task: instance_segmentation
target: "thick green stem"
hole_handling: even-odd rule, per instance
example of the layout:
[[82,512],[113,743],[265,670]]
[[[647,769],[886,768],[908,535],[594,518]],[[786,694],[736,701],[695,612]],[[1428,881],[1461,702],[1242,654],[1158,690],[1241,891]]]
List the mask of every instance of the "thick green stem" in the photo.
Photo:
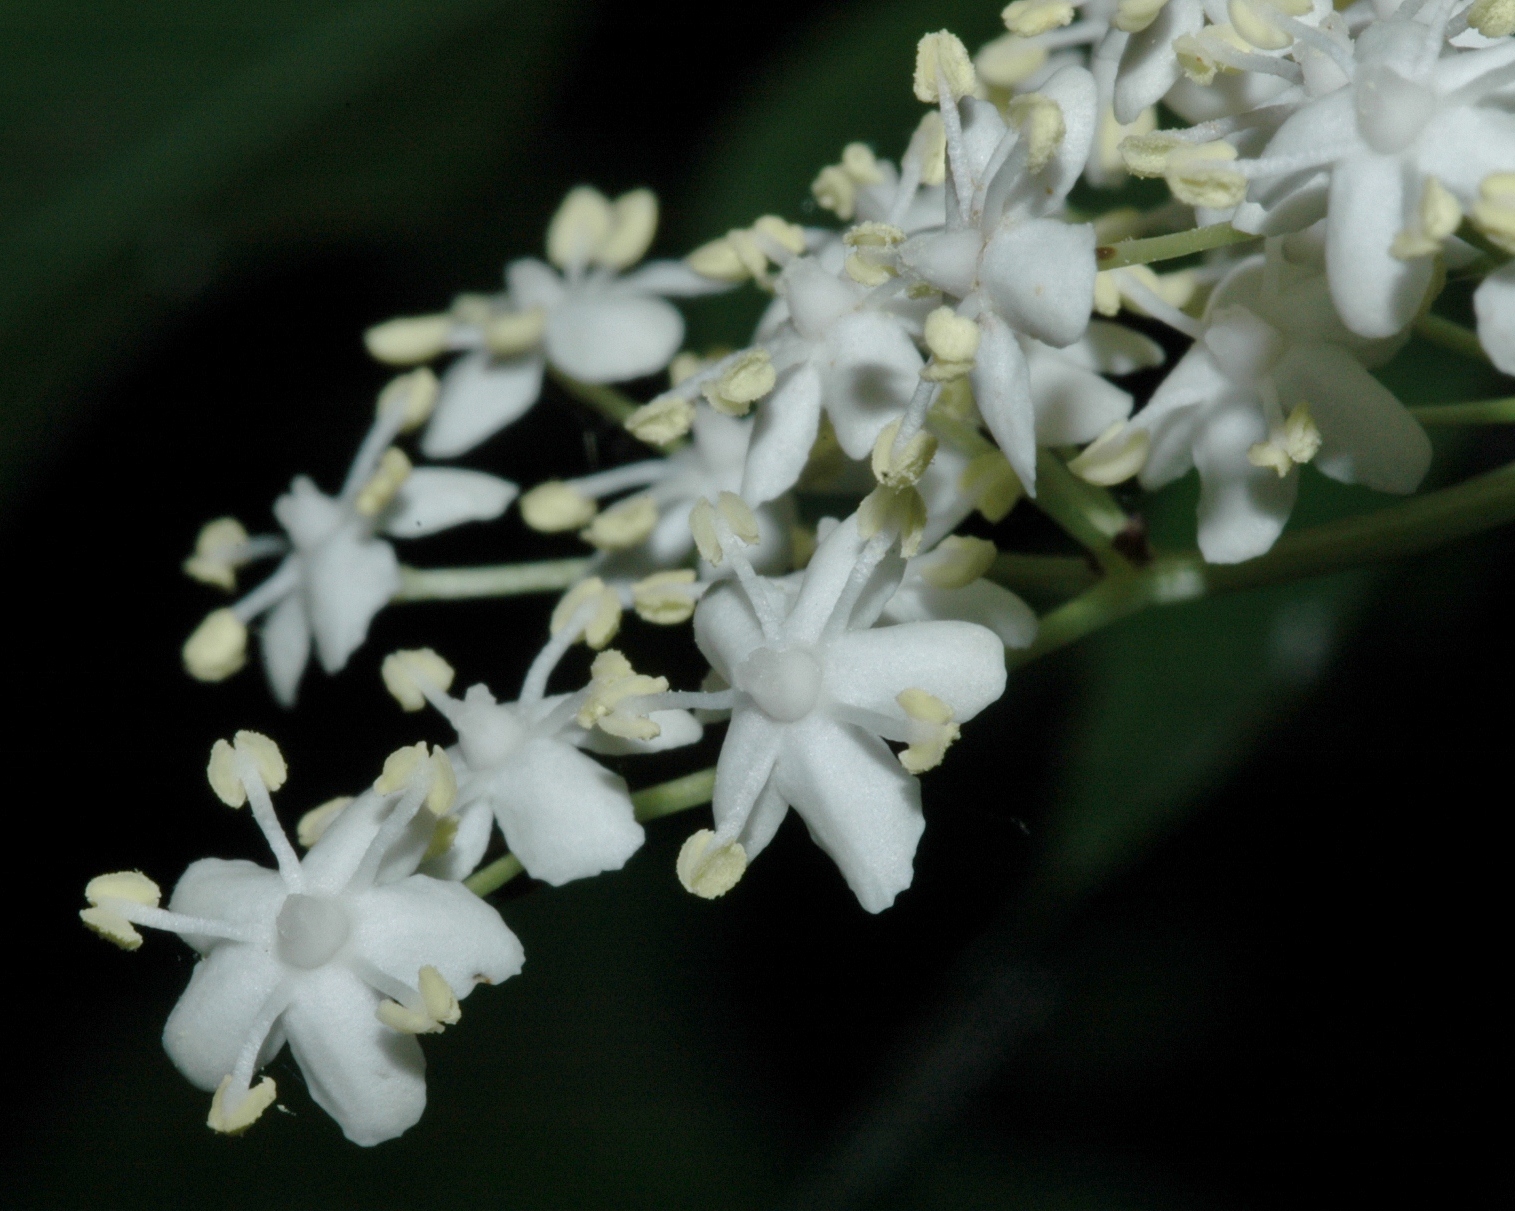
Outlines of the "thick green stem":
[[1451,321],[1432,314],[1427,314],[1415,320],[1413,327],[1414,332],[1424,339],[1467,358],[1487,362],[1488,358],[1475,333]]
[[1111,540],[1128,526],[1129,518],[1106,490],[1086,483],[1073,474],[1056,454],[1044,448],[1038,451],[1036,505],[1090,552],[1106,571],[1125,572],[1131,565],[1111,546]]
[[1096,248],[1096,265],[1100,271],[1179,258],[1212,249],[1259,239],[1257,235],[1238,231],[1229,224],[1223,223],[1162,236],[1125,240]]
[[549,366],[548,373],[553,382],[569,395],[599,412],[617,425],[623,424],[639,405],[617,389],[607,385],[584,383]]
[[576,583],[588,573],[592,560],[585,558],[463,568],[418,569],[404,566],[400,568],[401,586],[393,600],[400,602],[498,597],[560,591]]
[[1408,410],[1422,425],[1466,425],[1515,423],[1515,397],[1507,397],[1499,399],[1456,404],[1413,406]]
[[[680,812],[708,803],[712,797],[715,780],[715,769],[709,768],[645,788],[631,796],[636,818],[644,822]],[[479,896],[487,896],[523,873],[523,867],[515,855],[507,854],[476,871],[463,882],[465,886]]]
[[1074,556],[1038,556],[1002,552],[998,554],[988,578],[1017,592],[1066,597],[1073,596],[1088,589],[1100,580],[1099,574],[1086,558]]
[[1493,263],[1495,268],[1510,260],[1510,253],[1492,242],[1465,217],[1456,232],[1457,238],[1483,252]]
[[1197,553],[1163,557],[1138,571],[1111,573],[1082,595],[1044,616],[1034,645],[1006,656],[1012,665],[1020,665],[1069,644],[1148,605],[1168,604],[1327,574],[1371,562],[1414,555],[1515,520],[1515,463],[1451,487],[1373,512],[1333,522],[1282,538],[1266,555],[1235,565],[1207,565]]

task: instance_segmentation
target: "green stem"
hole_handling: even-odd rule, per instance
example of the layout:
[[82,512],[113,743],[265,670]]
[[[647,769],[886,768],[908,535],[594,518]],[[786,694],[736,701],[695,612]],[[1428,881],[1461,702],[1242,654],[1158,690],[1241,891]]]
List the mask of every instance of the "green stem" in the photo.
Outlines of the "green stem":
[[1212,249],[1259,239],[1257,235],[1238,231],[1229,224],[1223,223],[1168,235],[1120,241],[1095,248],[1098,270],[1106,270],[1173,259]]
[[1498,399],[1456,404],[1415,406],[1409,408],[1410,413],[1423,425],[1437,425],[1494,424],[1515,423],[1515,396]]
[[1425,314],[1414,321],[1413,331],[1425,340],[1468,358],[1485,362],[1489,360],[1475,333],[1461,326],[1434,314]]
[[1456,232],[1457,238],[1481,251],[1494,262],[1495,268],[1511,260],[1510,253],[1492,242],[1465,217]]
[[1056,454],[1044,448],[1037,455],[1037,492],[1034,503],[1094,556],[1107,572],[1124,572],[1130,568],[1128,561],[1111,547],[1111,540],[1129,525],[1129,518],[1106,490],[1086,483],[1073,474]]
[[552,381],[569,395],[597,411],[617,425],[622,425],[639,405],[619,390],[607,385],[586,383],[573,378],[550,366],[547,372]]
[[592,562],[588,557],[526,563],[458,568],[418,569],[405,566],[400,567],[401,585],[393,600],[403,602],[498,597],[557,591],[568,588],[586,575]]
[[1086,558],[1074,556],[1037,556],[1001,552],[996,558],[988,577],[995,582],[1018,592],[1064,597],[1073,596],[1086,590],[1099,581],[1099,575]]
[[1196,553],[1159,558],[1139,571],[1109,574],[1091,589],[1043,617],[1037,639],[1030,648],[1007,655],[1012,665],[1023,664],[1071,643],[1146,606],[1167,604],[1322,575],[1372,562],[1417,554],[1515,520],[1515,463],[1458,484],[1390,507],[1285,536],[1265,555],[1236,565],[1209,565]]
[[[637,820],[645,822],[686,810],[708,803],[712,797],[715,780],[715,769],[709,768],[645,788],[632,794],[631,798]],[[522,863],[514,854],[507,854],[476,871],[464,881],[464,886],[479,896],[487,896],[523,873]]]

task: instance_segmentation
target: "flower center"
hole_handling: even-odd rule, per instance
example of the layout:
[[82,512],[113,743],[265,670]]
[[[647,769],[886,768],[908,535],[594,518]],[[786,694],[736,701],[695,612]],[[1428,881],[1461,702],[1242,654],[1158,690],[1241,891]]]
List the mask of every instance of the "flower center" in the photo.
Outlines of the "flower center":
[[819,696],[822,679],[822,666],[810,650],[803,648],[777,649],[758,648],[736,671],[737,686],[749,694],[763,712],[776,721],[792,722],[804,717],[814,708]]
[[1356,86],[1355,101],[1359,131],[1373,149],[1385,155],[1402,151],[1417,138],[1435,112],[1437,100],[1432,90],[1399,74],[1387,66],[1380,65],[1361,73]]
[[509,704],[472,704],[458,724],[459,745],[470,769],[477,770],[498,766],[510,757],[525,739],[526,728],[517,711]]
[[288,896],[277,918],[278,945],[279,957],[289,965],[308,970],[323,966],[345,944],[350,932],[350,922],[341,905],[335,899],[295,893]]

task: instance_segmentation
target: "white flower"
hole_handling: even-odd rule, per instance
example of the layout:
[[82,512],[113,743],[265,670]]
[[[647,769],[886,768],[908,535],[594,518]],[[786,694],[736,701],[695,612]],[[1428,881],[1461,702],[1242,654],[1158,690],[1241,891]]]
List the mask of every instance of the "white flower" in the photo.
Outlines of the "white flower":
[[167,911],[157,908],[158,889],[141,875],[105,875],[91,883],[84,918],[98,932],[131,948],[141,944],[133,923],[177,932],[202,956],[164,1029],[164,1047],[179,1070],[199,1088],[215,1092],[209,1125],[226,1133],[243,1131],[276,1096],[272,1079],[250,1084],[287,1042],[314,1099],[356,1144],[372,1145],[398,1136],[418,1120],[425,1106],[424,1059],[414,1034],[435,1031],[457,1019],[457,1004],[478,982],[499,983],[522,969],[523,949],[492,907],[459,885],[395,869],[385,861],[435,787],[431,762],[418,763],[409,782],[386,793],[371,790],[340,815],[301,862],[274,815],[267,787],[282,782],[283,762],[270,740],[239,732],[235,748],[219,741],[210,768],[216,791],[234,805],[247,800],[279,863],[276,871],[242,860],[205,859],[192,864],[178,882]]
[[655,752],[696,742],[703,732],[699,723],[684,710],[656,710],[641,715],[628,712],[628,700],[667,690],[667,681],[636,675],[618,652],[604,651],[595,662],[596,679],[576,694],[546,696],[547,679],[567,650],[584,632],[600,603],[592,590],[564,621],[530,667],[517,702],[497,702],[486,686],[476,683],[460,700],[448,696],[452,669],[446,668],[439,685],[437,668],[404,663],[414,654],[400,652],[386,660],[386,681],[414,687],[413,705],[422,696],[456,728],[459,743],[449,752],[456,771],[458,835],[447,861],[464,874],[482,857],[490,817],[498,822],[507,846],[531,876],[555,885],[621,868],[642,843],[645,833],[636,821],[626,782],[584,754],[582,749],[609,755]]
[[1515,64],[1515,41],[1505,40],[1486,49],[1443,53],[1447,7],[1439,6],[1428,24],[1401,15],[1373,23],[1360,35],[1342,68],[1350,83],[1304,106],[1283,124],[1257,161],[1239,161],[1233,168],[1251,182],[1251,205],[1243,207],[1235,221],[1246,229],[1271,235],[1298,230],[1327,215],[1326,257],[1332,297],[1347,328],[1365,337],[1388,337],[1411,323],[1432,281],[1436,254],[1467,212],[1478,222],[1483,182],[1515,165],[1515,121],[1500,97]]
[[1034,641],[1038,626],[1035,612],[1013,592],[984,578],[995,556],[994,544],[986,540],[950,535],[932,549],[915,556],[906,563],[900,585],[885,606],[880,617],[885,623],[908,623],[941,620],[956,620],[974,623],[993,631],[1007,648],[1023,649]]
[[546,365],[584,383],[609,383],[639,378],[662,370],[682,344],[684,319],[665,298],[700,295],[729,288],[702,276],[678,261],[654,261],[632,271],[652,242],[657,222],[657,203],[650,191],[638,189],[611,202],[592,188],[579,187],[570,192],[548,228],[548,264],[529,258],[510,262],[505,271],[506,291],[497,296],[463,295],[447,316],[395,320],[369,332],[369,348],[384,361],[426,360],[448,349],[466,351],[443,375],[441,400],[420,445],[429,457],[448,458],[463,454],[524,414],[538,399]]
[[961,129],[953,136],[960,108],[944,95],[942,115],[948,119],[949,194],[947,227],[914,236],[900,248],[899,263],[908,276],[961,301],[957,314],[977,322],[982,334],[971,370],[974,393],[981,415],[1029,493],[1035,492],[1036,420],[1026,358],[1016,336],[1023,335],[1056,347],[1070,346],[1086,332],[1093,303],[1095,268],[1093,227],[1051,218],[1081,173],[1094,135],[1097,92],[1090,72],[1070,65],[1053,74],[1038,93],[1016,99],[1010,111],[1017,124],[1007,126],[994,106],[970,97],[960,101]]
[[404,397],[385,394],[378,418],[356,455],[340,494],[328,497],[305,475],[295,478],[288,493],[275,501],[274,512],[289,541],[258,537],[219,556],[229,569],[252,558],[288,551],[275,573],[236,603],[213,613],[185,645],[185,666],[202,680],[219,680],[241,668],[248,624],[260,616],[263,666],[277,699],[292,706],[312,646],[327,673],[339,672],[366,636],[372,619],[400,587],[399,565],[392,545],[382,538],[420,538],[465,522],[498,518],[518,493],[514,483],[469,469],[412,467],[403,453],[389,443],[416,420]]
[[1430,464],[1431,444],[1416,420],[1362,365],[1380,363],[1393,353],[1395,341],[1364,341],[1347,331],[1335,314],[1320,271],[1308,248],[1298,249],[1303,264],[1292,264],[1276,246],[1266,257],[1252,257],[1238,265],[1212,294],[1197,341],[1130,425],[1151,434],[1150,452],[1139,482],[1153,491],[1196,467],[1201,479],[1198,544],[1207,561],[1233,563],[1265,553],[1278,537],[1292,509],[1298,486],[1298,467],[1309,461],[1330,478],[1395,493],[1413,492]]
[[[886,554],[892,535],[861,539],[855,515],[840,523],[822,543],[796,587],[755,576],[738,562],[740,581],[723,583],[704,597],[695,613],[695,639],[715,670],[730,686],[731,723],[718,762],[713,804],[717,832],[703,852],[718,856],[737,843],[753,858],[768,844],[791,805],[801,815],[816,842],[833,858],[866,911],[882,911],[911,883],[914,852],[923,828],[918,780],[906,771],[930,768],[963,723],[1001,695],[1006,681],[1002,643],[993,632],[967,622],[935,621],[870,629],[900,581],[900,559]],[[726,559],[742,560],[735,538],[715,514]],[[897,759],[881,738],[907,742],[910,747]],[[702,881],[697,870],[685,883],[698,888]]]

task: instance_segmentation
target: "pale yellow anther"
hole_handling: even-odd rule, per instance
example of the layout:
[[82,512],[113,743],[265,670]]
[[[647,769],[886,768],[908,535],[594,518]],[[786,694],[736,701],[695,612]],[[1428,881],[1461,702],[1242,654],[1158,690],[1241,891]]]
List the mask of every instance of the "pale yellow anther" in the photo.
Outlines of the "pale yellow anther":
[[776,383],[776,372],[768,351],[762,347],[744,351],[720,377],[702,386],[702,394],[714,409],[730,416],[744,416],[756,401],[769,393]]
[[765,215],[758,218],[753,225],[753,231],[767,238],[794,255],[803,255],[806,251],[806,242],[803,228],[774,215]]
[[1133,134],[1120,140],[1116,148],[1128,171],[1133,175],[1143,178],[1155,178],[1163,176],[1166,172],[1169,158],[1177,148],[1193,145],[1168,132],[1155,131]]
[[708,829],[692,833],[682,846],[676,862],[676,874],[685,891],[705,899],[715,899],[729,892],[743,878],[747,865],[746,851],[739,842],[734,841],[710,850],[716,833]]
[[942,385],[931,407],[930,414],[975,427],[980,426],[981,420],[973,394],[971,383],[965,378],[957,378]]
[[840,165],[829,165],[822,168],[811,185],[811,194],[819,206],[844,220],[849,220],[856,214],[856,203],[857,185]]
[[1462,211],[1459,201],[1433,176],[1428,176],[1424,182],[1415,225],[1397,233],[1391,246],[1391,253],[1397,258],[1406,260],[1434,255],[1440,251],[1444,239],[1456,231],[1462,220]]
[[382,1024],[399,1033],[416,1035],[420,1034],[439,1033],[443,1030],[444,1026],[423,1010],[410,1009],[393,1000],[387,999],[380,1002],[376,1009],[376,1017]]
[[1228,51],[1255,53],[1251,44],[1242,37],[1230,22],[1206,26],[1199,34],[1185,34],[1174,40],[1173,49],[1179,65],[1189,79],[1203,86],[1211,85],[1218,73],[1238,70],[1226,62],[1224,57]]
[[952,535],[943,540],[929,555],[922,557],[915,566],[923,580],[934,587],[946,590],[962,588],[978,580],[990,570],[998,553],[995,544],[988,540],[968,536]]
[[240,730],[235,733],[233,741],[236,751],[252,760],[264,784],[269,791],[278,791],[289,777],[287,763],[276,743],[266,735],[248,730]]
[[742,497],[729,491],[722,491],[717,498],[716,508],[738,540],[749,546],[755,545],[760,541],[761,533],[756,517],[752,509]]
[[184,572],[193,579],[231,591],[236,584],[237,555],[248,539],[246,529],[234,518],[226,517],[211,521],[204,526],[197,537],[194,552],[182,565]]
[[1112,425],[1068,464],[1069,470],[1086,482],[1100,486],[1110,486],[1123,482],[1140,472],[1145,465],[1150,448],[1150,433],[1144,429],[1129,427],[1121,420]]
[[1228,165],[1237,155],[1235,147],[1222,140],[1197,145],[1189,144],[1173,150],[1169,156],[1164,176],[1174,197],[1188,205],[1217,209],[1224,209],[1236,206],[1245,198],[1248,186],[1247,178]]
[[665,394],[638,408],[624,423],[624,427],[641,441],[651,445],[665,445],[686,436],[692,426],[697,411],[693,401],[675,394]]
[[686,265],[696,273],[713,280],[733,283],[743,281],[752,275],[747,263],[739,253],[729,238],[721,237],[699,247],[684,258]]
[[85,898],[93,906],[98,906],[102,900],[122,900],[152,908],[158,907],[161,902],[161,890],[157,884],[140,871],[120,871],[97,876],[86,885]]
[[353,507],[358,514],[368,517],[375,517],[392,502],[411,474],[412,464],[407,455],[397,447],[390,447],[384,452],[373,475],[356,496]]
[[613,202],[611,227],[608,235],[595,254],[596,262],[605,267],[622,271],[639,262],[650,247],[656,232],[658,221],[658,200],[651,190],[643,188],[622,195]]
[[1103,271],[1096,274],[1093,298],[1093,310],[1102,316],[1113,317],[1119,313],[1122,301],[1118,280],[1115,271]]
[[871,148],[866,143],[854,142],[844,146],[840,166],[859,187],[883,183],[885,179],[884,174]]
[[919,549],[927,518],[926,504],[920,493],[913,485],[899,488],[890,488],[880,485],[864,498],[856,511],[859,535],[867,540],[889,529],[898,535],[902,555],[910,559]]
[[499,358],[511,358],[519,356],[537,347],[546,331],[547,311],[542,307],[534,307],[526,310],[509,312],[491,316],[483,328],[484,345],[491,354]]
[[945,125],[939,112],[933,111],[923,117],[911,142],[921,148],[921,184],[928,186],[944,184],[946,172],[946,136]]
[[433,1019],[444,1025],[456,1024],[460,1020],[461,1012],[458,1000],[453,990],[436,967],[428,965],[419,969],[418,986],[426,1011]]
[[579,532],[579,538],[602,551],[621,551],[637,546],[649,536],[659,519],[657,505],[650,496],[644,494],[625,499],[600,512],[587,527]]
[[420,741],[415,744],[395,750],[386,759],[381,773],[372,786],[375,791],[384,795],[392,794],[405,788],[421,766],[428,761],[429,754],[426,742]]
[[622,612],[619,596],[598,577],[590,577],[571,588],[556,605],[550,620],[550,633],[556,635],[571,623],[580,610],[592,604],[582,637],[587,646],[595,650],[603,649],[619,630]]
[[553,533],[577,529],[585,525],[597,513],[598,505],[571,484],[558,480],[550,480],[536,486],[521,497],[520,510],[523,519],[529,527],[540,532]]
[[297,840],[301,846],[307,849],[315,845],[340,815],[354,800],[352,796],[337,796],[303,814],[297,823],[296,830]]
[[214,1093],[206,1125],[216,1132],[228,1135],[239,1135],[247,1131],[269,1106],[273,1104],[277,1096],[275,1080],[266,1076],[245,1094],[237,1105],[230,1107],[226,1106],[226,1098],[232,1079],[231,1075],[227,1075]]
[[943,306],[934,310],[927,316],[924,326],[924,340],[929,351],[936,357],[946,361],[971,362],[975,359],[981,338],[980,329],[975,321],[959,315],[950,307]]
[[1280,50],[1292,44],[1294,37],[1269,18],[1276,9],[1266,0],[1228,0],[1227,12],[1232,26],[1244,41],[1261,50]]
[[458,786],[455,771],[445,749],[434,745],[430,756],[433,767],[433,781],[423,805],[435,817],[443,817],[451,810],[456,800]]
[[1073,5],[1066,0],[1013,0],[1001,13],[1007,31],[1024,38],[1030,38],[1070,24],[1076,14]]
[[1505,251],[1515,253],[1515,173],[1496,173],[1486,177],[1480,182],[1479,198],[1472,210],[1470,217],[1477,228],[1493,243]]
[[247,802],[246,791],[238,774],[235,751],[231,743],[223,739],[219,739],[214,742],[207,768],[207,777],[213,791],[222,802],[233,808],[239,808]]
[[912,687],[901,692],[895,700],[912,722],[912,743],[897,756],[901,764],[911,774],[919,775],[940,764],[948,748],[960,735],[950,706],[937,697],[918,687]]
[[991,523],[996,523],[1008,515],[1023,494],[1023,486],[1002,451],[988,450],[972,458],[964,469],[959,480],[959,488],[969,499],[973,500],[978,511]]
[[902,243],[906,237],[906,233],[897,225],[876,221],[865,221],[850,228],[843,234],[843,243],[848,246],[858,248],[892,248]]
[[951,101],[957,101],[976,92],[977,80],[972,61],[962,41],[949,31],[944,30],[922,36],[918,42],[913,87],[916,98],[925,103],[937,105],[943,83]]
[[873,221],[868,221],[856,225],[843,235],[843,243],[854,250],[844,261],[844,270],[854,281],[871,288],[882,284],[898,273],[891,251],[905,239],[905,232],[895,225]]
[[1139,210],[1130,206],[1116,208],[1097,217],[1093,224],[1097,244],[1109,244],[1120,240],[1139,237],[1146,232],[1145,215]]
[[185,642],[182,651],[183,664],[190,675],[198,680],[212,682],[223,680],[240,670],[246,663],[247,629],[229,607],[211,612]]
[[376,403],[376,416],[383,417],[400,413],[401,419],[400,432],[411,432],[421,427],[429,418],[434,410],[440,394],[440,384],[434,372],[428,367],[423,366],[394,378],[380,391]]
[[585,728],[598,727],[608,734],[627,739],[652,740],[660,734],[661,728],[644,713],[620,707],[629,700],[667,692],[669,684],[666,678],[637,674],[624,654],[610,648],[597,656],[591,667],[591,678],[587,696],[576,717],[577,724]]
[[1039,172],[1048,164],[1062,143],[1066,133],[1065,119],[1061,106],[1053,99],[1038,93],[1028,93],[1012,99],[1006,112],[1009,122],[1019,127],[1026,150],[1026,166],[1028,172]]
[[1292,409],[1281,429],[1277,431],[1265,442],[1254,444],[1248,451],[1248,461],[1256,467],[1273,469],[1282,479],[1295,467],[1307,463],[1313,459],[1321,447],[1322,437],[1306,402],[1301,402]]
[[693,569],[684,568],[657,572],[633,584],[632,595],[635,612],[645,621],[659,625],[675,625],[683,622],[693,615],[697,599],[691,587],[697,579]]
[[448,313],[422,316],[396,318],[367,329],[364,339],[367,350],[376,360],[392,365],[408,366],[431,360],[447,350],[454,321]]
[[143,942],[142,936],[127,918],[109,908],[91,907],[80,911],[80,920],[95,934],[129,952],[139,949]]
[[423,741],[394,751],[386,760],[382,771],[372,788],[381,795],[395,794],[408,788],[417,777],[429,777],[430,785],[424,805],[434,816],[440,817],[450,809],[456,795],[456,778],[450,760],[440,747],[429,748]]
[[846,257],[843,267],[848,277],[858,284],[871,289],[884,284],[898,274],[892,264],[886,263],[860,253],[855,252]]
[[496,301],[491,295],[479,293],[466,292],[455,297],[449,313],[456,323],[480,329],[486,327],[495,313]]
[[[1134,265],[1100,273],[1096,279],[1096,310],[1108,304],[1109,292],[1114,291],[1116,310],[1122,305],[1135,314],[1145,316],[1149,314],[1142,306],[1139,300],[1122,291],[1122,283],[1133,283],[1144,288],[1172,307],[1181,310],[1193,300],[1199,288],[1198,278],[1192,270],[1181,270],[1159,275],[1147,265]],[[1111,311],[1101,314],[1115,314]]]
[[[1106,103],[1101,112],[1095,135],[1095,159],[1100,169],[1108,177],[1117,177],[1127,171],[1126,162],[1119,149],[1126,138],[1147,135],[1156,129],[1156,109],[1150,106],[1143,110],[1132,123],[1123,125],[1117,121],[1111,104]],[[1107,238],[1097,226],[1096,237],[1101,242],[1107,242]]]
[[459,817],[455,815],[444,815],[436,821],[432,834],[421,860],[424,863],[440,857],[450,849],[456,837],[459,826]]
[[611,204],[597,189],[580,185],[569,192],[550,222],[547,234],[547,254],[549,261],[561,268],[588,264],[605,244],[612,230],[613,216]]
[[692,508],[689,517],[691,534],[701,557],[713,566],[720,566],[724,559],[724,554],[715,525],[713,507],[707,499],[699,499]]
[[871,455],[871,468],[878,483],[886,488],[897,489],[916,484],[929,465],[937,450],[938,440],[926,430],[918,431],[896,451],[896,438],[902,422],[898,418],[885,426],[876,440]]
[[1159,14],[1168,0],[1119,0],[1116,12],[1112,22],[1116,29],[1129,33],[1136,33],[1148,28]]
[[677,354],[671,361],[668,368],[670,386],[677,387],[710,364],[710,360],[690,351],[684,351]]
[[1503,38],[1515,32],[1515,0],[1476,0],[1466,14],[1468,25],[1487,38]]
[[1013,34],[1005,34],[982,46],[975,58],[975,68],[980,79],[991,88],[1009,91],[1041,69],[1047,58],[1047,48],[1040,43],[1028,41]]
[[381,674],[385,687],[404,709],[411,712],[423,709],[427,701],[422,689],[422,683],[443,694],[449,690],[455,677],[455,671],[449,663],[430,648],[398,650],[386,657],[381,666]]

